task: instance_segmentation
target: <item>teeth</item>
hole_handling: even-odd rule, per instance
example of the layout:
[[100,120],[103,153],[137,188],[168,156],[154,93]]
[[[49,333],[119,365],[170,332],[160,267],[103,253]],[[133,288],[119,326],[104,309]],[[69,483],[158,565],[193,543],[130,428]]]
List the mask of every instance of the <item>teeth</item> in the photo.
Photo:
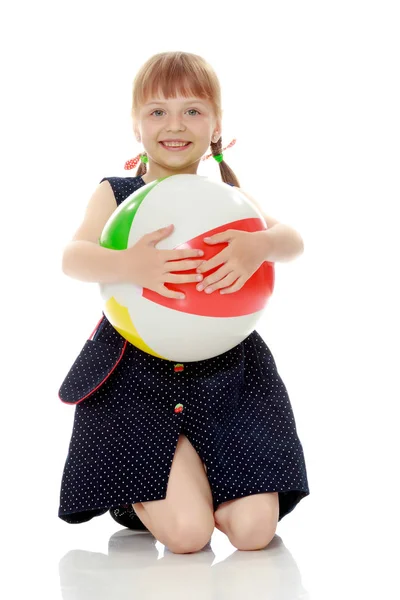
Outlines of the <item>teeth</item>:
[[187,145],[187,143],[174,143],[161,142],[165,145],[171,147],[181,147]]

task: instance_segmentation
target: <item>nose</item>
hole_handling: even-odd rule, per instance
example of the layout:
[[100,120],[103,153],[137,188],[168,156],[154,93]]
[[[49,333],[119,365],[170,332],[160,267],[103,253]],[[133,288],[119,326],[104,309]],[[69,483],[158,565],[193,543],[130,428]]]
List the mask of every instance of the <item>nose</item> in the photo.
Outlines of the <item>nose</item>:
[[171,115],[168,119],[167,126],[167,128],[166,126],[167,131],[181,131],[185,129],[185,126],[183,125],[181,117],[179,115],[175,116]]

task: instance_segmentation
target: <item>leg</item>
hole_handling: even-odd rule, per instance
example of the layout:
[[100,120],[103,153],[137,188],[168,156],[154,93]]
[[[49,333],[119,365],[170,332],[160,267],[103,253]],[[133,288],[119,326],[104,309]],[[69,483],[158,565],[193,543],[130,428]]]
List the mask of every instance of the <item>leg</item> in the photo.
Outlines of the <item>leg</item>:
[[222,503],[214,513],[216,527],[225,533],[233,546],[240,550],[257,550],[266,547],[274,537],[279,517],[279,501],[278,492],[262,493],[240,498]]
[[139,503],[135,503],[133,507],[139,518],[157,539],[175,553],[187,553],[199,551],[208,543],[215,527],[213,508],[212,494],[202,461],[185,435],[181,434],[179,438],[170,473],[166,498],[162,500]]

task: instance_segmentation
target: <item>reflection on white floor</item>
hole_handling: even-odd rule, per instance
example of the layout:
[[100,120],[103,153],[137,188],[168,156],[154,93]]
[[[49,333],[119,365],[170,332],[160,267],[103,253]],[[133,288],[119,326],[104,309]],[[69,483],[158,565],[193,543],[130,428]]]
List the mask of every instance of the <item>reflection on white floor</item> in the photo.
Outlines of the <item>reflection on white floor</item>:
[[[302,584],[300,573],[293,557],[277,534],[266,549],[253,552],[236,551],[226,540],[225,536],[216,530],[210,543],[200,552],[185,555],[172,553],[147,532],[139,532],[123,529],[112,535],[108,544],[108,554],[73,549],[63,556],[59,563],[60,581],[63,600],[119,600],[137,598],[143,600],[152,598],[202,600],[206,599],[231,600],[258,597],[286,600],[305,599],[309,597]],[[217,554],[214,550],[214,544],[229,554],[216,561]]]
[[52,478],[41,477],[36,489],[43,489],[40,502],[16,501],[0,514],[3,547],[1,595],[8,600],[95,600],[372,600],[397,598],[397,515],[380,511],[379,524],[372,514],[372,506],[367,493],[365,504],[357,500],[360,490],[349,486],[345,494],[336,494],[328,487],[314,486],[314,493],[278,524],[277,533],[267,548],[257,551],[238,551],[230,543],[226,535],[215,529],[210,543],[199,552],[188,554],[174,554],[147,532],[138,532],[121,527],[107,514],[80,525],[70,525],[58,519],[54,508],[56,493],[51,491]]

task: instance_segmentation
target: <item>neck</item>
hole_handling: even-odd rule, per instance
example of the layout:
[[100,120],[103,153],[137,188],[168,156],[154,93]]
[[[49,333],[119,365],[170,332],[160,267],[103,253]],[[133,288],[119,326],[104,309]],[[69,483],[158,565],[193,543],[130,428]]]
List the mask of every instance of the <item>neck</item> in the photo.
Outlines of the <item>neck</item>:
[[151,165],[149,168],[149,163],[147,163],[147,170],[146,174],[142,176],[143,181],[147,184],[158,179],[173,175],[180,174],[197,174],[198,165],[200,161],[196,161],[195,163],[180,168],[178,167],[174,170],[165,168],[159,165]]

